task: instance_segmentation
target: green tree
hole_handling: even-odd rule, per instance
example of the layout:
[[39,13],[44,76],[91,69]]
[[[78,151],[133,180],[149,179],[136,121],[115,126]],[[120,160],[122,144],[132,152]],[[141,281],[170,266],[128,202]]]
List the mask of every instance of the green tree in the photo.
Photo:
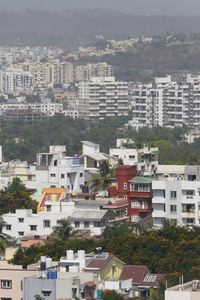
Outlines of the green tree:
[[117,291],[112,290],[109,290],[105,291],[105,292],[103,296],[103,300],[124,300],[124,297],[116,292]]
[[26,190],[25,186],[21,181],[21,180],[17,177],[13,179],[12,183],[8,185],[9,186],[0,191],[0,214],[4,214],[10,212],[15,212],[16,209],[32,209],[35,213],[37,209],[37,202],[30,197],[30,193]]
[[55,227],[52,234],[50,235],[50,239],[54,239],[67,240],[70,236],[73,230],[73,229],[68,220],[66,219],[61,219],[57,221],[57,226],[55,226]]
[[119,222],[113,222],[115,223],[111,226],[106,227],[106,228],[103,233],[103,237],[106,238],[112,238],[116,236],[116,237],[124,235],[128,233],[131,233],[132,231],[132,226],[128,224],[123,224]]
[[93,174],[92,180],[90,186],[90,188],[96,191],[108,191],[108,189],[112,181],[113,176],[114,178],[114,173],[110,166],[108,161],[105,160],[100,162],[99,171],[99,173],[94,175]]
[[8,184],[8,186],[4,188],[5,193],[12,193],[17,191],[21,191],[26,192],[26,188],[25,186],[20,179],[21,178],[16,177],[15,176],[10,184]]

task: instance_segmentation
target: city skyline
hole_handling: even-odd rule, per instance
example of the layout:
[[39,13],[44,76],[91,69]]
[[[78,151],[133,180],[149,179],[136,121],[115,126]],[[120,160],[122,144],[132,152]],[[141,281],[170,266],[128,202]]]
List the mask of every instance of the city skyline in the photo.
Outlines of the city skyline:
[[167,1],[161,0],[124,0],[122,4],[121,0],[83,0],[85,1],[77,0],[57,0],[56,2],[52,0],[42,0],[44,1],[36,0],[18,0],[17,2],[13,0],[0,0],[0,11],[16,11],[29,9],[38,10],[55,10],[83,8],[87,9],[89,8],[93,9],[97,8],[101,8],[118,10],[122,12],[139,15],[176,15],[195,16],[199,15],[200,4],[198,0],[192,0],[189,2],[185,0],[171,0]]

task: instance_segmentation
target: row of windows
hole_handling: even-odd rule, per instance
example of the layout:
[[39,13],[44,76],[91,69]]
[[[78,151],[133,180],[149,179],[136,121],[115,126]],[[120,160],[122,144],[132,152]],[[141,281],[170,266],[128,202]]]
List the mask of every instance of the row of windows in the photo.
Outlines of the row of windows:
[[[43,223],[43,228],[50,228],[51,224],[50,220],[44,220]],[[37,225],[28,225],[30,226],[30,230],[32,231],[36,231],[37,229]],[[10,230],[12,229],[12,225],[8,224],[6,226],[6,230]],[[18,233],[19,236],[23,236],[24,234],[24,232],[20,231]]]
[[[55,179],[56,175],[55,173],[51,173],[50,175],[53,179],[54,177]],[[60,177],[63,179],[65,178],[65,174],[63,172]],[[68,178],[69,176],[70,178],[70,174],[69,173],[66,174]],[[83,177],[83,173],[80,173],[80,177]]]

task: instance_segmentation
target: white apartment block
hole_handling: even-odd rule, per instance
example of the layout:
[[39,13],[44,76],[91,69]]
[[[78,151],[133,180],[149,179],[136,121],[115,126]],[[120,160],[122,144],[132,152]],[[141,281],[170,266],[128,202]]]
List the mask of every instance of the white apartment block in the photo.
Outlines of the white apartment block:
[[13,95],[20,93],[30,93],[31,90],[33,85],[32,76],[30,72],[26,72],[20,69],[17,69],[11,68],[4,71],[0,71],[0,92],[6,94],[15,94]]
[[173,179],[174,180],[167,179],[163,180],[153,181],[152,184],[153,196],[152,201],[153,207],[153,211],[152,215],[153,219],[153,224],[155,228],[162,226],[162,220],[167,219],[172,220],[176,224],[180,226],[194,226],[192,225],[200,226],[200,203],[199,199],[200,193],[200,181],[177,180]]
[[138,171],[143,173],[143,175],[148,176],[150,176],[155,173],[158,165],[158,149],[157,147],[151,148],[145,147],[141,149],[133,148],[126,148],[126,146],[122,146],[118,148],[110,148],[110,156],[114,156],[115,158],[120,159],[122,160],[124,165],[137,165],[137,169]]
[[79,109],[80,117],[87,119],[103,119],[106,117],[128,115],[129,107],[128,86],[128,82],[117,82],[114,77],[103,77],[105,78],[97,77],[91,79],[91,81],[85,82],[79,82]]
[[3,218],[6,223],[3,229],[3,233],[8,234],[15,238],[22,238],[26,236],[32,236],[37,235],[42,236],[51,234],[54,229],[58,224],[58,221],[62,219],[68,219],[72,227],[76,230],[85,230],[89,231],[92,236],[100,236],[108,225],[110,218],[110,214],[108,210],[90,209],[86,206],[85,208],[80,208],[76,207],[76,202],[68,201],[61,201],[57,202],[45,201],[45,210],[36,214],[37,213],[33,213],[31,209],[18,209],[13,213],[8,213],[3,215]]
[[15,104],[0,104],[0,115],[4,115],[6,111],[11,111],[24,110],[22,111],[30,110],[34,112],[39,112],[44,114],[50,117],[50,116],[54,116],[57,113],[62,113],[63,111],[63,104],[59,103],[38,103],[28,104],[19,103]]
[[53,188],[55,187],[66,188],[69,192],[80,193],[82,192],[82,188],[85,184],[85,180],[84,165],[80,163],[80,158],[76,157],[66,157],[66,146],[49,146],[49,153],[37,153],[37,163],[29,168],[32,175],[32,182],[44,183]]
[[140,127],[146,126],[150,127],[157,126],[157,125],[170,127],[186,125],[193,127],[195,129],[199,129],[200,125],[200,85],[199,76],[194,77],[188,74],[185,80],[181,82],[175,82],[171,81],[171,77],[169,76],[162,78],[156,78],[154,83],[146,84],[139,83],[130,85],[129,90],[131,104],[133,117],[139,123]]

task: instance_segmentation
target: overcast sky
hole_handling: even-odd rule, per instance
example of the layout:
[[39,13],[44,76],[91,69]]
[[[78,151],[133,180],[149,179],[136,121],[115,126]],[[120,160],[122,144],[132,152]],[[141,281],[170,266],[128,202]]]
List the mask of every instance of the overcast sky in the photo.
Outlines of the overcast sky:
[[156,15],[160,14],[173,15],[200,15],[200,0],[0,0],[0,10],[23,10],[27,9],[58,10],[64,9],[83,8],[105,8],[114,9],[135,14]]

